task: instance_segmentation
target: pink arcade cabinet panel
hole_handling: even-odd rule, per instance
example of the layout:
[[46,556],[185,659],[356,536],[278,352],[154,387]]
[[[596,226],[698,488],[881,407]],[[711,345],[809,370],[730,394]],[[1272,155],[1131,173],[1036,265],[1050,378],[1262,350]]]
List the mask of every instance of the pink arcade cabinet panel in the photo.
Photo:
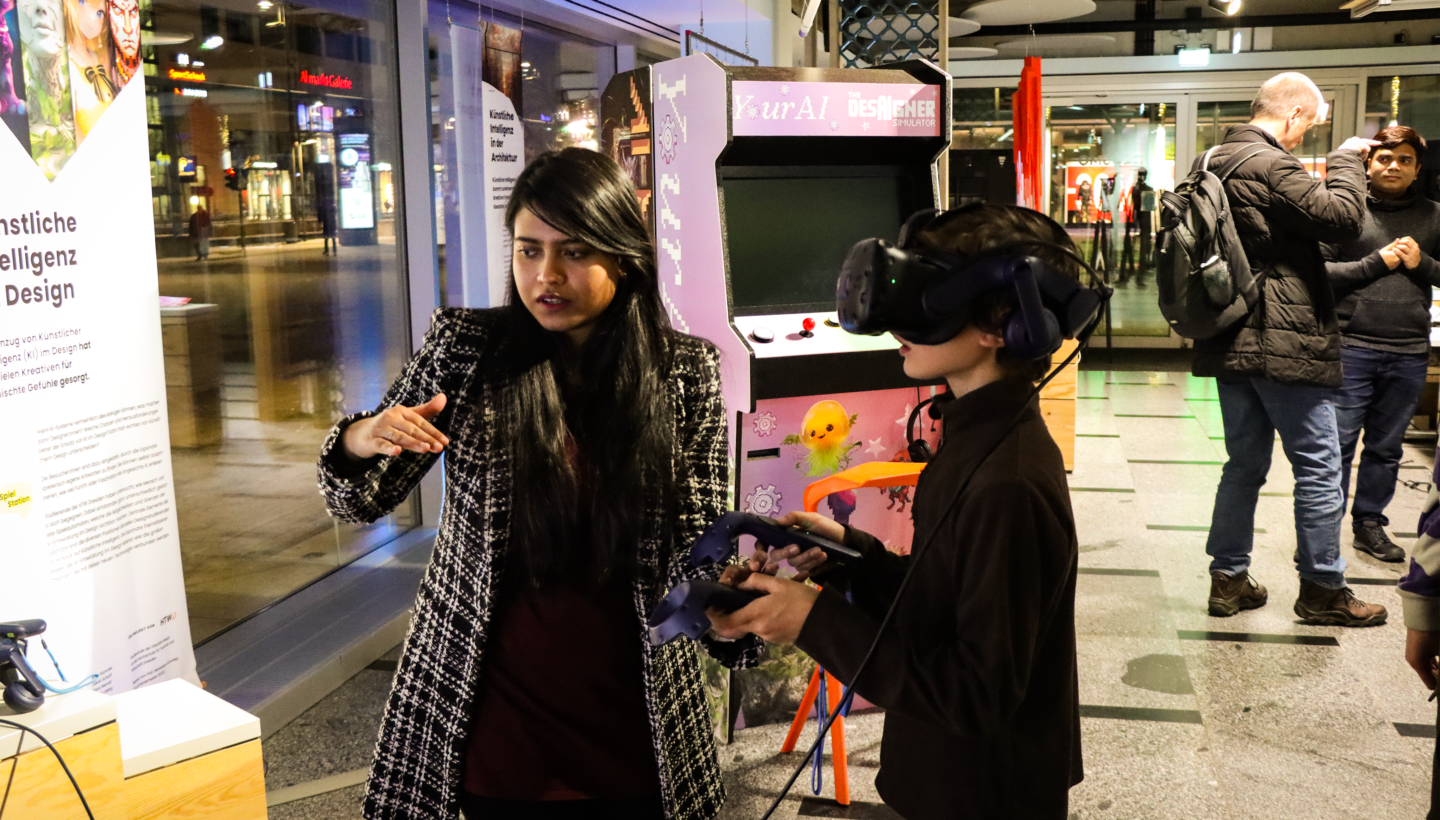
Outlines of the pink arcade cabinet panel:
[[[906,423],[917,403],[931,396],[932,387],[888,389],[757,401],[756,412],[740,415],[736,506],[743,511],[774,517],[793,510],[803,510],[806,486],[864,462],[908,462]],[[877,536],[890,550],[908,555],[913,534],[911,511],[914,486],[868,488],[834,493],[819,502],[819,513]],[[939,438],[939,424],[922,411],[916,422],[916,435],[934,444]]]

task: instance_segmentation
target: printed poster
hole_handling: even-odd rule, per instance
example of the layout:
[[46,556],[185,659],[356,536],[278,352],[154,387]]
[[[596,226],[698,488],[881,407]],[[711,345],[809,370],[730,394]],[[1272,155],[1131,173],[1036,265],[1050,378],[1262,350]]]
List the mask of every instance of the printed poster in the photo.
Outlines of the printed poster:
[[[40,618],[48,622],[47,645],[72,684],[94,673],[98,691],[116,693],[179,677],[198,684],[186,607],[173,491],[154,245],[144,82],[138,78],[138,9],[133,0],[21,0],[0,0],[0,116],[8,127],[0,130],[0,351],[0,421],[9,434],[0,464],[0,564],[5,567],[5,590],[0,599],[0,621]],[[36,641],[28,656],[41,677],[60,683],[58,671]]]
[[505,86],[511,72],[494,73],[505,61],[488,58],[486,46],[498,39],[513,40],[518,50],[518,31],[513,38],[499,38],[504,28],[490,24],[489,34],[454,24],[450,27],[456,120],[458,211],[460,231],[461,304],[470,308],[503,305],[508,288],[511,248],[510,237],[503,218],[514,184],[525,164],[523,126],[513,100],[491,83],[491,79]]

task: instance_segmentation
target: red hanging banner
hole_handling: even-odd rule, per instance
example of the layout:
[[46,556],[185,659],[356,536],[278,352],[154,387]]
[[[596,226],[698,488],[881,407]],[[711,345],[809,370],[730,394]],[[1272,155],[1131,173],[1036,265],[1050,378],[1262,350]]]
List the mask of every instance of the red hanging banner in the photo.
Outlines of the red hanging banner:
[[1012,101],[1013,121],[1013,138],[1017,187],[1017,204],[1041,211],[1041,174],[1044,158],[1043,152],[1044,118],[1041,96],[1041,63],[1039,57],[1025,57],[1019,87]]

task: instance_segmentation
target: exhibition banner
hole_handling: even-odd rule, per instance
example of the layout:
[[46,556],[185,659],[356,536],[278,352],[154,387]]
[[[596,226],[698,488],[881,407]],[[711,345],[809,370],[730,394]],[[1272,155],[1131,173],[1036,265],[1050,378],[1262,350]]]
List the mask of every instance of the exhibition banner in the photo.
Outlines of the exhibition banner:
[[[187,614],[173,490],[151,201],[150,163],[144,79],[126,68],[125,3],[116,1],[113,41],[82,30],[88,39],[49,49],[63,33],[61,2],[20,0],[21,76],[1,72],[6,129],[0,129],[0,423],[7,432],[4,454],[0,456],[0,566],[5,567],[0,620],[41,618],[48,622],[47,645],[71,682],[96,673],[98,691],[115,694],[178,676],[198,684]],[[28,656],[40,676],[58,682],[58,670],[36,641]]]
[[[456,119],[458,212],[460,224],[462,304],[468,308],[503,305],[508,287],[511,245],[504,215],[515,180],[524,167],[523,127],[513,101],[491,81],[506,87],[518,87],[518,31],[488,24],[486,33],[454,24],[450,26]],[[491,41],[515,41],[516,60],[504,59],[512,53],[494,48]]]

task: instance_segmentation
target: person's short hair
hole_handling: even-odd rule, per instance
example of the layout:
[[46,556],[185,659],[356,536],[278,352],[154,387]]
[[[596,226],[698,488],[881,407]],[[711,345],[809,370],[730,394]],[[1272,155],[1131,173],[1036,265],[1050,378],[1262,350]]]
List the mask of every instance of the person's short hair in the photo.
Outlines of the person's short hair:
[[1261,86],[1251,104],[1251,119],[1283,119],[1288,117],[1292,109],[1298,106],[1304,111],[1312,111],[1318,114],[1320,106],[1324,101],[1323,95],[1313,81],[1305,75],[1297,72],[1287,72],[1272,77]]
[[1426,142],[1417,131],[1407,126],[1396,125],[1385,128],[1376,133],[1374,139],[1380,143],[1375,150],[1386,149],[1393,150],[1401,145],[1409,145],[1415,152],[1418,161],[1423,158],[1426,148]]
[[[1075,246],[1065,229],[1047,216],[1031,209],[1016,206],[984,204],[948,219],[936,229],[923,231],[915,238],[920,246],[965,257],[978,257],[1001,248],[1013,249],[1013,253],[1034,256],[1061,273],[1079,281],[1083,266],[1078,259],[1050,245],[1056,245],[1075,251]],[[1020,307],[1012,289],[996,288],[979,295],[971,307],[970,322],[985,332],[1002,334],[1007,320]],[[1006,375],[1038,381],[1048,373],[1052,364],[1050,355],[1038,360],[1017,359],[1006,347],[996,352],[997,363]]]

